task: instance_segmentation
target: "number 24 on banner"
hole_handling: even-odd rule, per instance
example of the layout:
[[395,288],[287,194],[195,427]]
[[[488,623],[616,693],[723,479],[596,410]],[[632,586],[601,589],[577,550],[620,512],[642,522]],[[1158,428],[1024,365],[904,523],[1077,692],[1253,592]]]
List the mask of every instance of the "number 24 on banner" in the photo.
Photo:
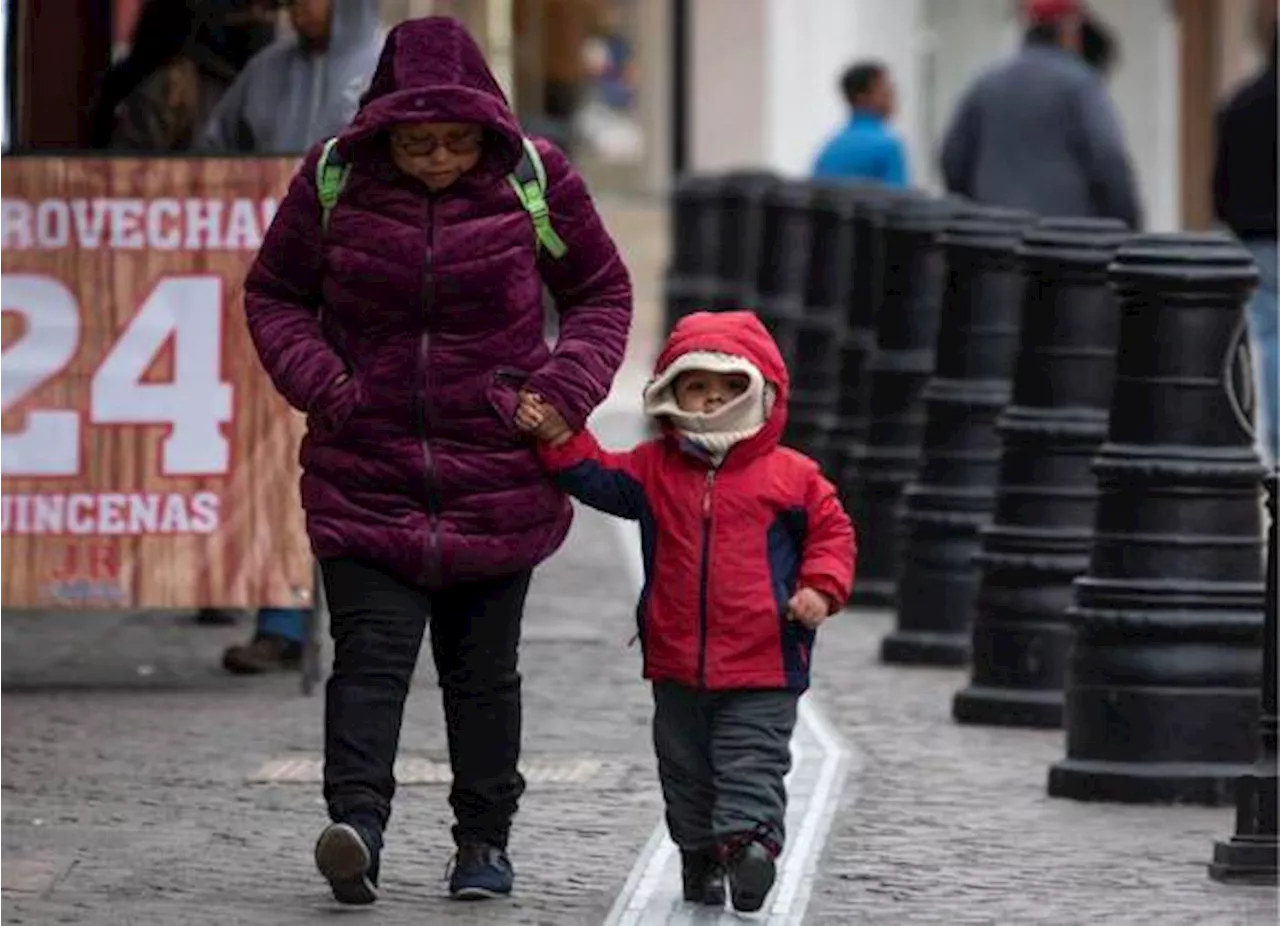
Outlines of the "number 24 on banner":
[[[228,472],[230,447],[221,425],[232,420],[233,387],[221,379],[222,280],[214,275],[164,277],[155,286],[93,374],[88,397],[89,418],[94,425],[161,425],[168,429],[162,444],[161,469],[164,476],[214,475]],[[0,381],[4,413],[19,406],[33,392],[64,371],[72,361],[81,342],[82,312],[74,293],[58,280],[45,274],[5,274],[2,310],[22,315],[25,334],[4,352]],[[74,476],[80,474],[82,414],[77,410],[29,410],[22,431],[2,435],[0,466],[5,476]],[[173,370],[170,382],[145,382],[146,373],[170,338],[173,343]]]

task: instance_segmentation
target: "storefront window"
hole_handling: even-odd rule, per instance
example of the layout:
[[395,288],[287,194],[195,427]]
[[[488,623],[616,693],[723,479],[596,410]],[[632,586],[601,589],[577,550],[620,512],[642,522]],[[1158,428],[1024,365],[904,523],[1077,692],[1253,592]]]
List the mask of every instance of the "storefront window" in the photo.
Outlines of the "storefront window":
[[[660,47],[666,36],[642,35],[641,0],[514,0],[515,93],[519,116],[530,131],[553,138],[568,151],[594,185],[606,188],[635,188],[655,147],[646,140],[645,96],[644,49]],[[457,5],[476,0],[455,0]]]
[[604,5],[597,27],[584,44],[582,51],[586,75],[586,97],[577,116],[577,126],[584,143],[592,155],[606,162],[625,163],[637,161],[643,155],[643,139],[637,111],[638,70],[631,16],[635,4],[630,0],[615,0]]
[[[22,150],[46,150],[52,147],[158,153],[192,151],[211,110],[252,55],[290,30],[291,4],[275,0],[58,0],[64,9],[95,9],[75,37],[50,22],[29,17],[36,0],[4,0],[6,35],[15,15],[25,23],[22,40],[7,47],[4,142]],[[461,20],[477,39],[528,132],[550,138],[566,150],[593,183],[608,188],[633,188],[661,147],[651,139],[658,101],[650,87],[654,66],[663,66],[667,37],[655,10],[666,7],[663,0],[376,0],[383,30],[411,16],[449,15]],[[40,89],[59,79],[76,103],[55,113],[40,105]],[[85,75],[74,88],[56,72]],[[66,68],[68,54],[80,58],[79,68]],[[46,50],[60,43],[63,52],[52,58]],[[325,0],[295,0],[300,6]],[[343,5],[365,0],[329,0]]]

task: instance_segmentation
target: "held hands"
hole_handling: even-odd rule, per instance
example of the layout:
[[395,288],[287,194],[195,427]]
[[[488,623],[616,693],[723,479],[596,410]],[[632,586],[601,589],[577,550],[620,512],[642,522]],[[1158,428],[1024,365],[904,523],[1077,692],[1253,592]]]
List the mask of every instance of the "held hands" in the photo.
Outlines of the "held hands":
[[572,436],[572,431],[557,410],[535,393],[521,390],[515,418],[516,427],[540,441],[555,446],[562,444]]
[[788,602],[788,616],[793,620],[812,630],[820,626],[830,616],[830,606],[826,597],[813,589],[805,587],[800,587]]

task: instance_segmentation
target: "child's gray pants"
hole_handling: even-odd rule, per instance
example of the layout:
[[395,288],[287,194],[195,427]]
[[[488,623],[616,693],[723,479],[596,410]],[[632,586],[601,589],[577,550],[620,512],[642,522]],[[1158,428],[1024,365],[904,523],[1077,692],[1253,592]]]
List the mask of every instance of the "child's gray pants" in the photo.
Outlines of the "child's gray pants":
[[752,690],[712,691],[690,688],[671,681],[654,682],[655,709],[653,732],[670,836],[681,849],[708,849],[735,834],[763,828],[779,848],[783,844],[786,801],[784,779],[791,765],[790,738],[795,725],[799,693],[783,690]]

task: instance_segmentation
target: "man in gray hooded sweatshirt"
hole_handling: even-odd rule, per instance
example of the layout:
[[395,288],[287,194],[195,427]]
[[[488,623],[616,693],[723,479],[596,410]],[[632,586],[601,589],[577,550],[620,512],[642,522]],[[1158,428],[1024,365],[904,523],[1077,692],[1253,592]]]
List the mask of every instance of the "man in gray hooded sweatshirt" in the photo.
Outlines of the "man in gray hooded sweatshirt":
[[979,77],[960,102],[943,142],[941,164],[947,190],[983,204],[1028,210],[1044,217],[1118,218],[1137,231],[1143,221],[1138,194],[1119,121],[1100,75],[1080,57],[1084,10],[1079,0],[1023,0],[1022,9],[1028,26],[1024,48]]
[[[272,44],[250,60],[211,113],[198,141],[201,150],[286,155],[303,153],[318,141],[338,134],[350,122],[375,69],[384,39],[378,16],[378,0],[291,0],[287,6],[295,35]],[[230,646],[223,652],[222,667],[235,674],[252,674],[299,668],[307,616],[305,609],[265,608],[257,612],[253,636],[247,643]],[[202,609],[198,621],[215,624],[234,620],[234,615],[215,609]]]
[[383,41],[376,0],[293,0],[287,5],[295,35],[273,43],[250,61],[210,115],[198,146],[205,151],[234,151],[264,154],[301,154],[318,141],[339,133],[354,115],[377,62]]

